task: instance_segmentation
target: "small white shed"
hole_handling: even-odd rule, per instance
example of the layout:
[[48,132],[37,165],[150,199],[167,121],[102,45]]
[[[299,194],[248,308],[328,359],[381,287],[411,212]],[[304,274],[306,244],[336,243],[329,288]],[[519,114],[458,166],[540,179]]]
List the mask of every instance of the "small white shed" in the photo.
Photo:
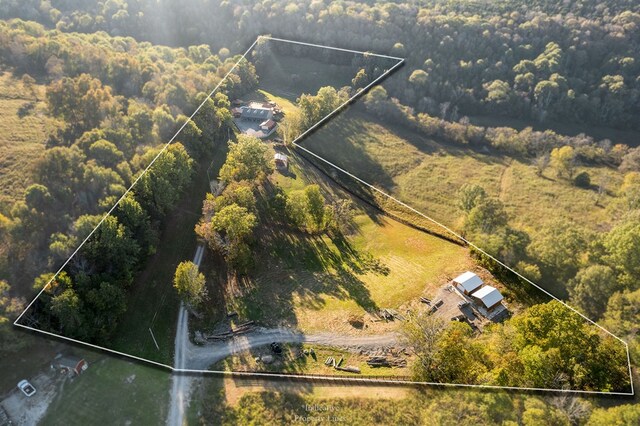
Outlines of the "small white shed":
[[276,153],[274,156],[274,161],[277,168],[281,170],[285,170],[288,169],[288,157],[284,154],[280,153]]
[[464,294],[469,295],[479,288],[483,285],[482,279],[473,272],[468,271],[453,279],[454,285]]
[[487,285],[473,293],[472,297],[480,301],[488,311],[489,311],[498,306],[502,301],[503,297],[499,291],[495,288],[491,286]]

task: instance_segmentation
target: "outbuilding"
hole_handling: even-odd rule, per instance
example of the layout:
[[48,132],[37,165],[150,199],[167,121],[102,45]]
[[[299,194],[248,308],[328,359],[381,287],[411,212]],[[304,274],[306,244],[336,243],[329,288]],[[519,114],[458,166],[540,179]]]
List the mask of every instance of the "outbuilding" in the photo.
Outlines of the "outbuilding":
[[285,170],[288,169],[288,157],[284,154],[280,153],[276,153],[274,156],[274,161],[277,168],[281,170]]
[[466,295],[470,295],[484,284],[481,278],[473,272],[468,271],[464,273],[453,279],[453,283],[459,291]]
[[62,356],[64,355],[59,355],[52,361],[51,367],[60,371],[67,374],[74,375],[79,375],[88,368],[88,363],[82,358],[76,356],[70,355]]
[[486,311],[491,311],[500,305],[503,299],[503,297],[500,292],[496,288],[489,285],[486,285],[473,293],[472,296],[475,299],[481,302],[483,306],[488,310]]
[[260,129],[265,132],[269,132],[276,126],[276,122],[274,120],[270,119],[268,120],[266,120],[260,124]]

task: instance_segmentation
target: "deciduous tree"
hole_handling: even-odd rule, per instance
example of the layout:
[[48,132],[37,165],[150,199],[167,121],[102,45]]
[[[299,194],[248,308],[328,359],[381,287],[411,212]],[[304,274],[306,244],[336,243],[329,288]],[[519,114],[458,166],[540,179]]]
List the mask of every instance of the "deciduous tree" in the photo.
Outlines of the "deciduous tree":
[[554,167],[558,176],[563,176],[569,179],[572,179],[575,172],[576,164],[576,157],[574,148],[570,146],[564,146],[560,148],[554,148],[551,153],[550,159],[552,167]]
[[617,290],[619,290],[615,273],[609,266],[603,265],[592,265],[579,271],[574,279],[570,280],[568,284],[569,293],[572,301],[590,318],[594,320],[600,318],[605,311],[610,296]]
[[206,280],[204,275],[198,271],[198,266],[190,261],[184,261],[179,264],[176,269],[174,279],[174,287],[183,301],[192,307],[196,308],[205,300],[207,295],[206,284]]
[[245,180],[256,183],[260,183],[273,170],[271,162],[266,157],[267,148],[259,139],[244,135],[240,135],[237,142],[229,141],[229,150],[226,161],[221,168],[219,175],[221,180],[227,184],[231,182]]

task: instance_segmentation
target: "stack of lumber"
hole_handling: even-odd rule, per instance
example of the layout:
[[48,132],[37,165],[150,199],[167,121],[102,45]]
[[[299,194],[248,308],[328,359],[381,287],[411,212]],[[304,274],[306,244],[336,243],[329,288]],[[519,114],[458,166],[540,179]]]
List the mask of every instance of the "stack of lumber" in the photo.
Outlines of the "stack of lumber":
[[203,334],[203,337],[208,340],[215,340],[213,341],[225,340],[233,337],[250,331],[255,328],[254,321],[249,321],[230,328],[230,330],[225,332],[214,334]]
[[367,359],[367,364],[371,367],[397,367],[401,368],[406,367],[407,363],[406,359],[398,357],[394,357],[390,358],[383,356],[372,356]]
[[388,321],[393,320],[399,320],[403,321],[406,319],[395,310],[391,309],[381,309],[379,313],[380,317]]
[[354,366],[350,366],[340,367],[337,366],[333,368],[337,369],[336,370],[354,373],[361,373],[361,372],[360,368]]
[[324,364],[332,367],[336,370],[354,373],[359,373],[361,372],[360,368],[353,366],[341,366],[345,358],[341,357],[337,362],[335,357],[330,356],[325,360]]

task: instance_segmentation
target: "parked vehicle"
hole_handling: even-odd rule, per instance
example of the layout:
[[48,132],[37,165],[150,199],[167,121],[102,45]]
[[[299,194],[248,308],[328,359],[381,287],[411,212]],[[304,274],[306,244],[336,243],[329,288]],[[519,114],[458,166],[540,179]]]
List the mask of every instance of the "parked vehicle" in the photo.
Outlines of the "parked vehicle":
[[21,381],[18,384],[18,388],[28,397],[30,397],[36,393],[36,390],[26,379]]

